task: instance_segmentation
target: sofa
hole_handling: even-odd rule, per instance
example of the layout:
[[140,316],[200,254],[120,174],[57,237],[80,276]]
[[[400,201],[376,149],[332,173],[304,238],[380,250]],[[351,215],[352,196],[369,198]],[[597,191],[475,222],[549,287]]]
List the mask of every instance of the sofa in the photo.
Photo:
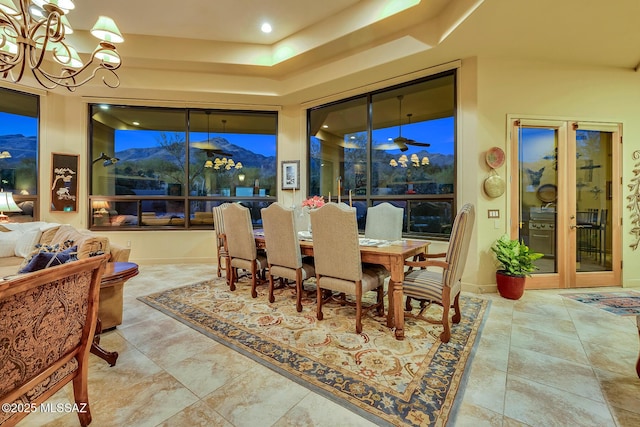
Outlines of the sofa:
[[[125,262],[129,260],[130,249],[114,244],[106,237],[97,235],[88,230],[80,230],[70,225],[44,222],[29,222],[27,223],[6,223],[0,224],[0,284],[3,279],[8,279],[20,274],[20,270],[25,268],[34,255],[46,248],[64,247],[65,245],[77,247],[77,259],[84,259],[101,252],[109,255],[109,262]],[[108,324],[103,323],[103,329],[109,329],[121,324],[123,305],[123,290],[121,286],[117,288],[102,287],[100,291],[99,312],[99,318],[112,319]]]

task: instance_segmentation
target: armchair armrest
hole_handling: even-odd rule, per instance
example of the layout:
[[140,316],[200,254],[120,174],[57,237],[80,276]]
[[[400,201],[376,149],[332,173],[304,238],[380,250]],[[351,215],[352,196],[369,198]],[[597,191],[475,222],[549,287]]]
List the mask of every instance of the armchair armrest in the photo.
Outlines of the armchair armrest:
[[439,267],[445,269],[449,268],[449,263],[445,261],[436,260],[432,260],[426,259],[428,260],[414,261],[405,261],[405,266],[409,266],[411,271],[414,268],[420,268],[435,267]]
[[112,262],[127,262],[129,259],[131,249],[116,244],[110,243],[110,253],[111,257],[109,261]]

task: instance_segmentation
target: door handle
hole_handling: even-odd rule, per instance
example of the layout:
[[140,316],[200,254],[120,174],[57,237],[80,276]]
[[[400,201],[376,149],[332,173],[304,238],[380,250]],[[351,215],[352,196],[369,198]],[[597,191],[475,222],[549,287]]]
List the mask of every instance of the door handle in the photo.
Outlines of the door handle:
[[577,225],[574,224],[570,225],[571,230],[572,229],[576,229],[585,228],[587,227],[584,225]]

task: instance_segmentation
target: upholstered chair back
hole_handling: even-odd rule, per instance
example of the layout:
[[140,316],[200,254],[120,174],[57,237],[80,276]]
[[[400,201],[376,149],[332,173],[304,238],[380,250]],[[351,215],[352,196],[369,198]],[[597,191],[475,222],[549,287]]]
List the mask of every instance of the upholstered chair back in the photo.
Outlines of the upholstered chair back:
[[366,223],[365,228],[365,237],[372,239],[391,240],[393,241],[402,239],[402,231],[404,211],[402,208],[396,207],[386,201],[367,209]]
[[234,203],[223,210],[223,221],[229,255],[232,258],[239,258],[247,260],[252,260],[257,258],[257,252],[251,219],[249,209],[239,204]]
[[312,227],[315,265],[316,275],[329,276],[350,281],[357,281],[362,279],[362,271],[357,222],[355,209],[343,204],[328,203],[321,207],[310,212],[310,216]]
[[222,211],[230,205],[230,203],[223,203],[219,205],[212,208],[214,226],[216,237],[218,240],[218,247],[221,247],[223,243],[222,236],[225,232],[223,219],[222,215]]
[[286,208],[277,203],[273,203],[269,207],[261,209],[261,214],[263,225],[267,253],[270,264],[294,269],[302,267],[302,259],[297,234],[295,227],[294,210]]
[[473,205],[468,203],[463,206],[457,214],[453,225],[448,248],[445,260],[449,263],[450,268],[444,270],[443,284],[446,286],[458,286],[465,266],[470,244],[473,226],[475,221],[475,213]]

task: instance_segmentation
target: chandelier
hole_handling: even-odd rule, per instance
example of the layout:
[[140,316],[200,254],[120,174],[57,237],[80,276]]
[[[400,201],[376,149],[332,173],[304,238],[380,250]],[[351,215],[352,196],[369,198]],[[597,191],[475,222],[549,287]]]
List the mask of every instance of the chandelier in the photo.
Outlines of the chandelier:
[[227,159],[226,157],[220,158],[215,157],[214,161],[208,160],[206,161],[204,166],[207,168],[212,168],[216,170],[228,171],[232,169],[238,169],[238,170],[243,168],[242,162],[236,162],[232,159]]
[[75,48],[69,44],[65,37],[73,32],[66,15],[75,7],[72,0],[18,0],[19,7],[16,7],[13,0],[0,0],[0,72],[4,79],[8,77],[15,83],[21,80],[28,67],[40,85],[51,90],[61,85],[71,91],[93,79],[99,71],[103,70],[113,76],[108,79],[102,77],[103,83],[112,88],[118,87],[120,82],[115,71],[121,66],[121,59],[116,50],[115,43],[120,43],[124,40],[114,21],[108,17],[100,16],[90,33],[100,40],[86,65],[82,62]]
[[429,165],[429,158],[426,156],[422,157],[422,159],[419,159],[418,155],[414,153],[409,158],[404,154],[399,157],[397,161],[395,159],[391,159],[389,163],[390,166],[395,167],[399,166],[403,168],[407,168],[409,166],[409,162],[413,167],[425,166]]

